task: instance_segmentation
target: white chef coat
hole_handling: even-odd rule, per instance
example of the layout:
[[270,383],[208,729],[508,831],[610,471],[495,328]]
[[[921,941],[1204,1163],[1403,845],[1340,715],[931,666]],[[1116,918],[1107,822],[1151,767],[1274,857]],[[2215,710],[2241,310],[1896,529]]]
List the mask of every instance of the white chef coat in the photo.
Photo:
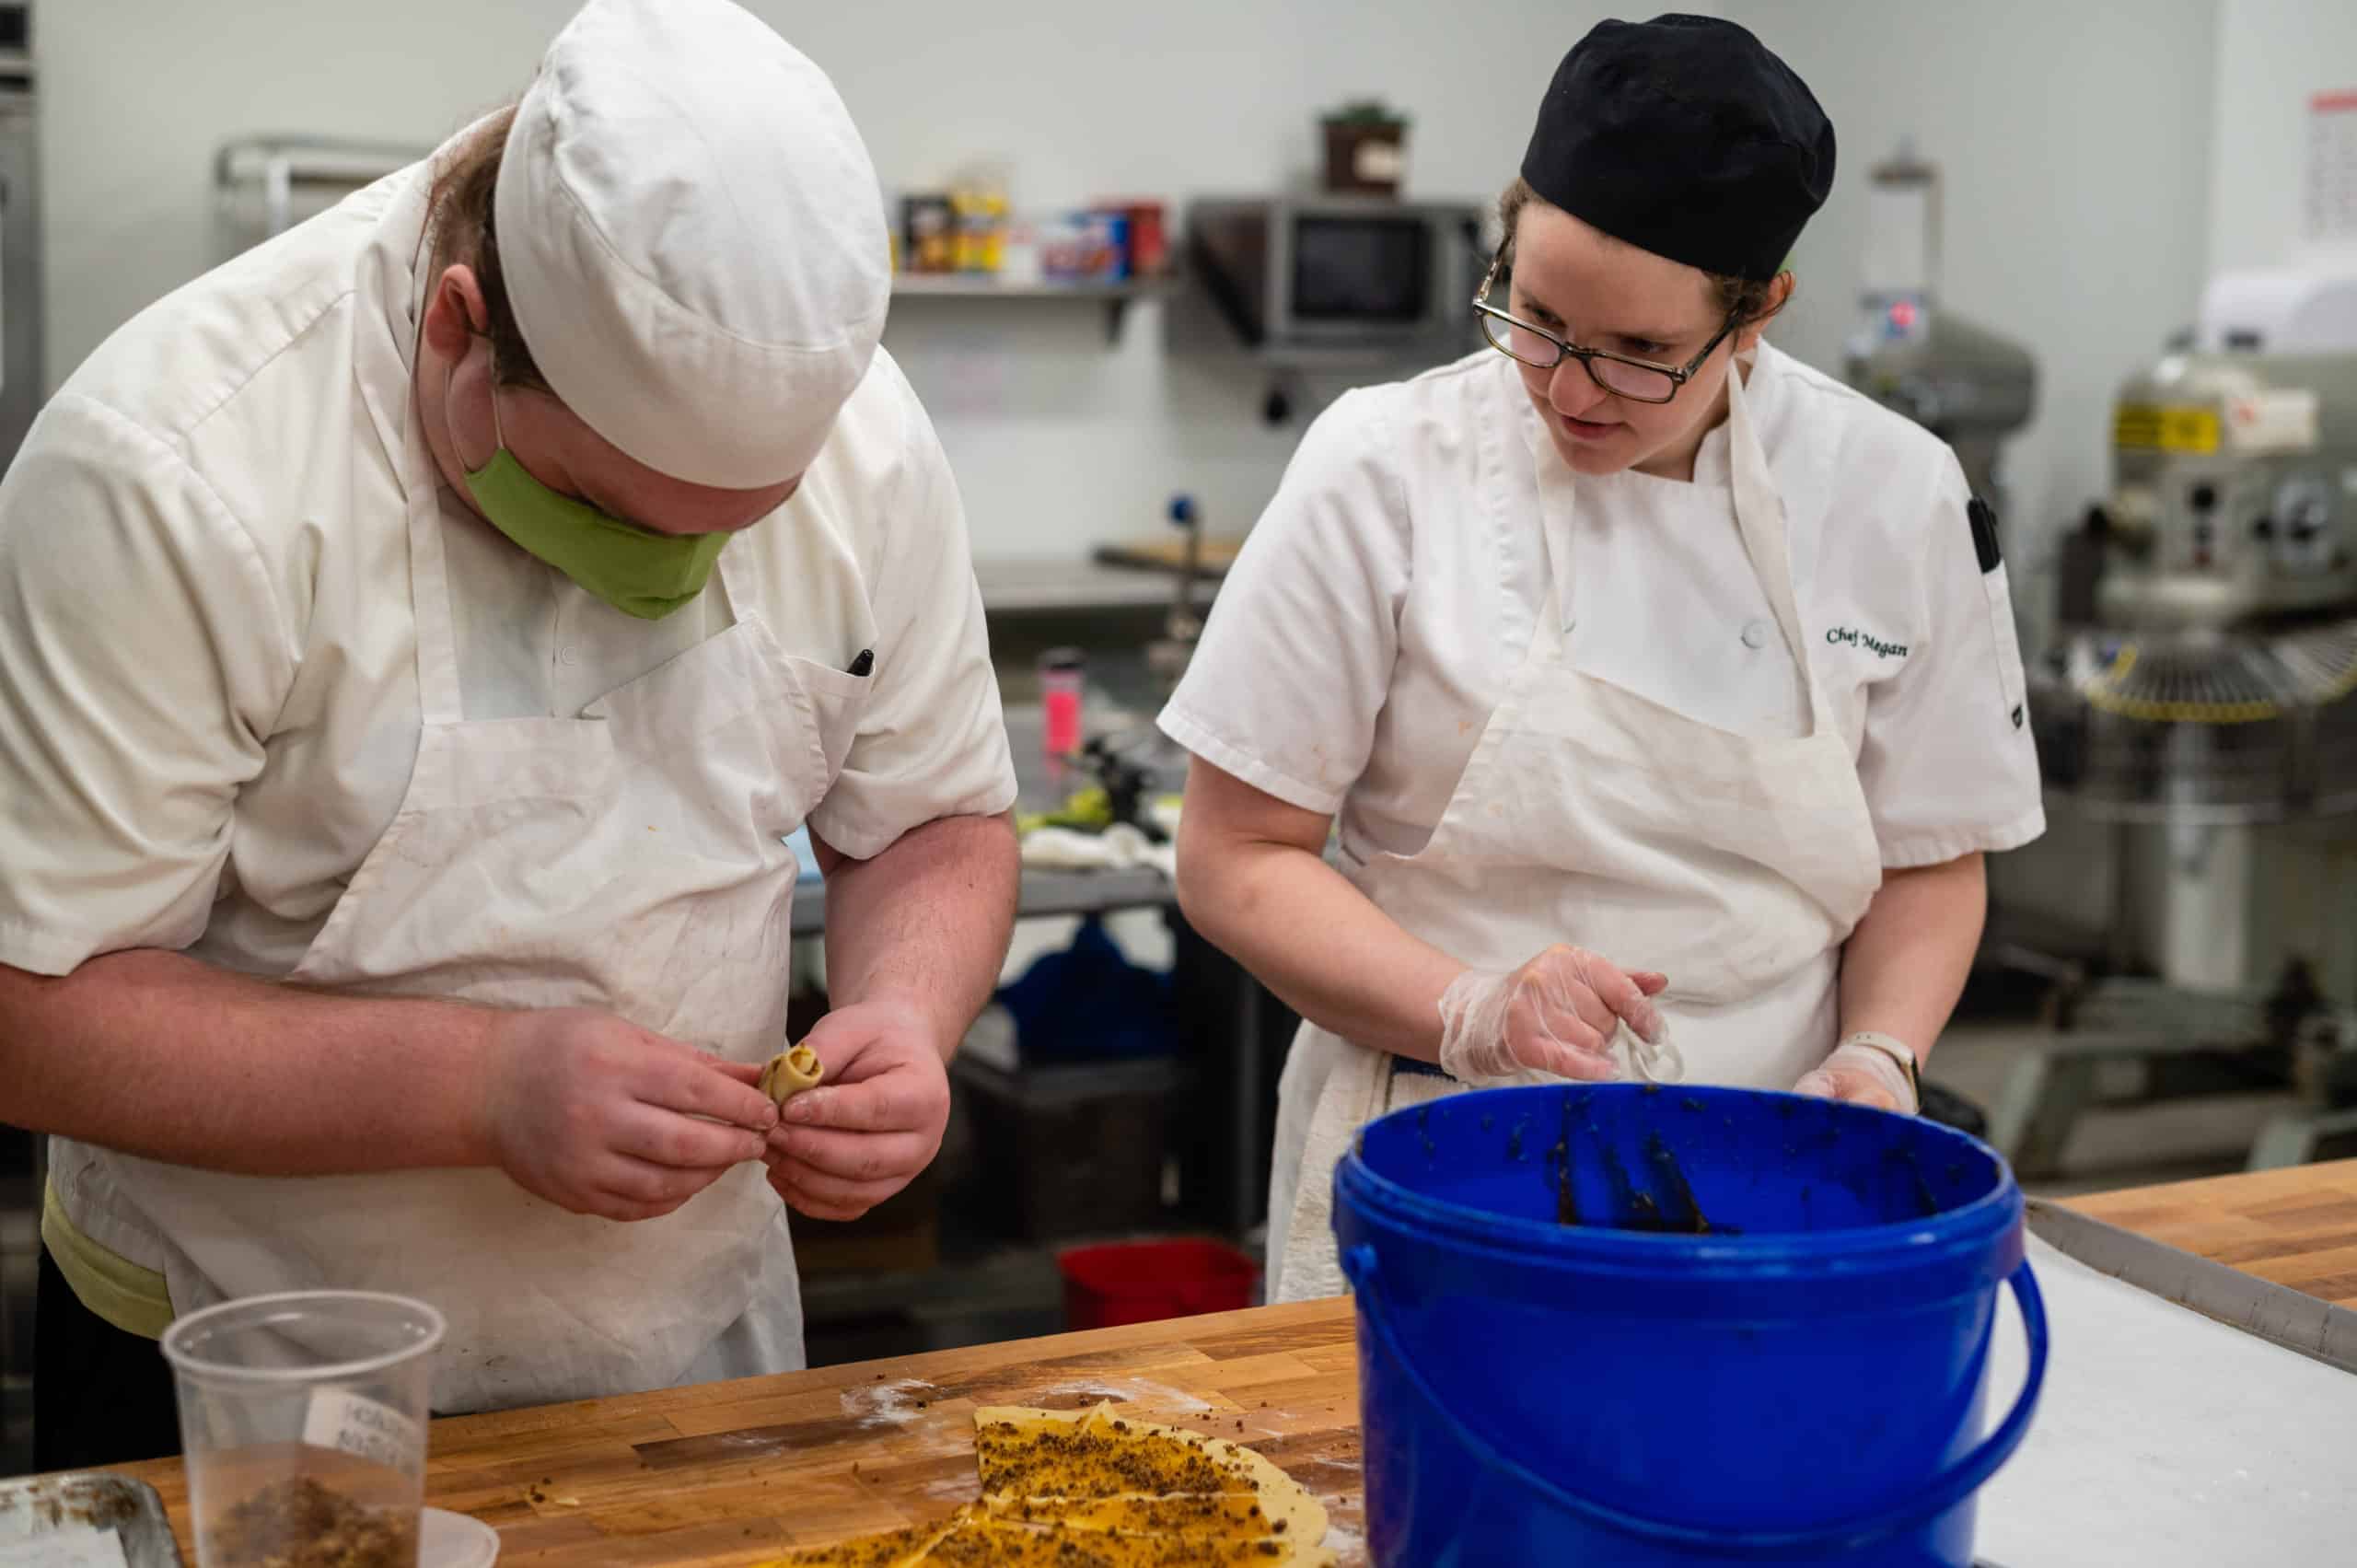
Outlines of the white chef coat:
[[[114,334],[51,401],[0,490],[0,963],[62,975],[93,955],[134,947],[185,949],[223,966],[276,978],[293,970],[401,800],[418,749],[421,708],[399,459],[372,424],[356,382],[354,345],[364,334],[391,334],[408,365],[427,279],[408,248],[382,244],[376,226],[423,168],[410,169],[168,296]],[[958,495],[929,421],[898,366],[881,350],[793,499],[727,544],[784,653],[842,668],[872,648],[875,674],[844,762],[807,824],[837,850],[865,859],[934,818],[1005,810],[1016,791]],[[446,491],[442,506],[465,717],[566,717],[726,627],[726,597],[709,593],[659,622],[621,615],[499,536]]]
[[[1475,436],[1515,363],[1488,349],[1411,380],[1350,392],[1315,422],[1226,581],[1163,727],[1189,750],[1283,801],[1338,818],[1345,855],[1414,854],[1429,839],[1529,641],[1549,581],[1540,526],[1480,474]],[[2017,846],[2042,832],[2044,821],[2004,567],[1982,573],[1967,518],[1968,488],[1951,450],[1921,428],[1763,343],[1747,386],[1759,437],[1787,515],[1795,598],[1837,725],[1851,743],[1885,866],[1909,868]],[[1743,551],[1729,492],[1724,424],[1705,438],[1691,484],[1631,472],[1579,480],[1570,645],[1573,665],[1686,716],[1756,738],[1798,734],[1805,706],[1801,677]],[[1516,385],[1508,401],[1535,432],[1538,417]]]

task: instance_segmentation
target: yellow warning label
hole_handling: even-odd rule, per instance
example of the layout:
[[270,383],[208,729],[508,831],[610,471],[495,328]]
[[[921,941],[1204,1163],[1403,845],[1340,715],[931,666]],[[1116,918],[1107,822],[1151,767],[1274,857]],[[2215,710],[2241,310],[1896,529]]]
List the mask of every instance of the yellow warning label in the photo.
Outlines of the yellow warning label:
[[2113,438],[2117,447],[2192,453],[2215,453],[2221,444],[2221,422],[2216,411],[2205,407],[2123,404],[2117,406]]

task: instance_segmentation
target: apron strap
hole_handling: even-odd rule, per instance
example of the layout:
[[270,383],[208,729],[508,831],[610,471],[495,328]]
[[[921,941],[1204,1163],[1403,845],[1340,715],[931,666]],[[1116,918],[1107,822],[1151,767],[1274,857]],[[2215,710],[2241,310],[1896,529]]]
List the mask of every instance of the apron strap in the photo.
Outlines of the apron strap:
[[1826,725],[1828,709],[1801,623],[1792,574],[1786,515],[1753,424],[1742,366],[1731,364],[1728,377],[1731,485],[1737,525],[1756,574],[1803,678],[1810,711],[1805,733],[1814,736]]
[[457,723],[463,717],[448,596],[448,576],[441,532],[438,472],[424,436],[415,387],[415,370],[424,314],[428,183],[423,169],[412,169],[379,220],[363,274],[362,295],[377,308],[356,338],[354,371],[363,405],[392,459],[404,509],[422,715],[426,727]]
[[463,716],[439,494],[439,477],[421,427],[417,397],[405,397],[401,462],[410,548],[411,584],[423,720],[427,727],[459,724]]
[[[756,580],[748,552],[751,547],[733,539],[718,553],[716,566],[730,623],[739,622],[754,615],[759,602]],[[764,518],[762,526],[766,526],[772,518]]]
[[1525,404],[1520,409],[1525,437],[1535,467],[1547,581],[1529,656],[1533,659],[1550,656],[1570,628],[1568,620],[1574,599],[1572,576],[1573,511],[1575,476],[1535,412]]

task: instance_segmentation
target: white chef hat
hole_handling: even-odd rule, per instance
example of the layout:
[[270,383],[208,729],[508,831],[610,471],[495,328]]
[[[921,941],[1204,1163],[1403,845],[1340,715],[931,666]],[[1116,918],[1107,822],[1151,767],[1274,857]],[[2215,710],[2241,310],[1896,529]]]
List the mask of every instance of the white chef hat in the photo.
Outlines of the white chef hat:
[[758,19],[726,0],[590,0],[551,45],[506,140],[494,201],[497,242],[511,308],[534,360],[556,395],[604,438],[641,463],[679,480],[725,488],[761,488],[803,472],[874,355],[888,305],[889,262],[879,188],[865,145],[826,74]]

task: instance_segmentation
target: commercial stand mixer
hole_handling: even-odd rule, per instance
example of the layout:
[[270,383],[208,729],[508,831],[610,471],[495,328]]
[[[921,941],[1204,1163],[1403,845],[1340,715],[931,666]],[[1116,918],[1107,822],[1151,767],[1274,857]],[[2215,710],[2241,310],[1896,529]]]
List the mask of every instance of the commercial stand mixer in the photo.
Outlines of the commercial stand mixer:
[[2296,1086],[2305,1105],[2267,1125],[2250,1154],[2253,1167],[2312,1158],[2321,1142],[2357,1133],[2357,257],[2213,279],[2193,340],[2122,385],[2114,409],[2112,491],[2063,544],[2056,635],[2030,669],[2030,712],[2049,792],[2050,841],[1992,873],[2001,905],[2038,901],[2026,877],[2107,887],[2098,982],[2074,977],[2061,991],[2059,1034],[2022,1063],[1994,1116],[1993,1135],[2027,1174],[2054,1168],[2077,1114],[2095,1106]]

